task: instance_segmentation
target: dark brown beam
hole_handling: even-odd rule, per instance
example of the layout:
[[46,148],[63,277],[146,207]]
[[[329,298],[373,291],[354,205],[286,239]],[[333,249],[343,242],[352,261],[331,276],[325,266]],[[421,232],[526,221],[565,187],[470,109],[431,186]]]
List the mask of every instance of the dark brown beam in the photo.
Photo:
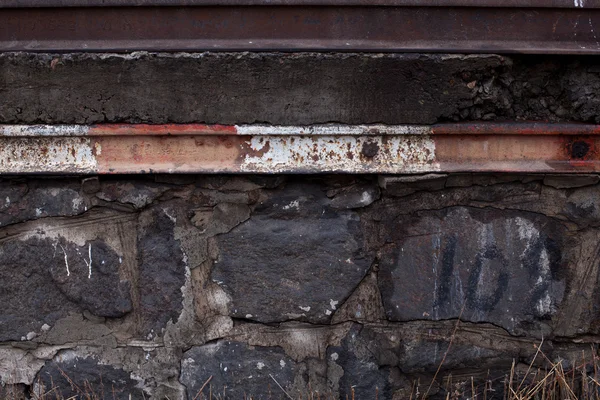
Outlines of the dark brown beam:
[[475,7],[347,6],[343,7],[295,5],[289,6],[118,7],[0,8],[0,51],[36,51],[41,52],[106,51],[125,52],[137,50],[160,51],[317,51],[412,52],[597,54],[600,50],[600,8],[547,8]]

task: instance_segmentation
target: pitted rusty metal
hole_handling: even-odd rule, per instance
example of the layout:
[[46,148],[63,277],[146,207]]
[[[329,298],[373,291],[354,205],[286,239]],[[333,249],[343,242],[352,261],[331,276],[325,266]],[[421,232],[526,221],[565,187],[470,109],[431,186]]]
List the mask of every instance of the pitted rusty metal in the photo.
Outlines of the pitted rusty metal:
[[192,124],[182,125],[35,125],[0,125],[0,173],[9,173],[163,173],[324,173],[328,172],[394,174],[485,171],[508,172],[600,172],[600,157],[597,151],[600,139],[600,127],[596,125],[524,123],[498,124],[475,123],[471,124],[441,124],[429,126],[347,125],[332,124],[308,126],[233,125],[229,126]]
[[492,0],[429,0],[425,2],[414,0],[378,0],[374,2],[363,0],[279,0],[275,1],[207,0],[6,0],[0,4],[0,51],[86,52],[101,51],[129,52],[133,50],[158,51],[314,51],[488,53],[599,54],[600,47],[596,33],[600,17],[599,1],[595,0]]

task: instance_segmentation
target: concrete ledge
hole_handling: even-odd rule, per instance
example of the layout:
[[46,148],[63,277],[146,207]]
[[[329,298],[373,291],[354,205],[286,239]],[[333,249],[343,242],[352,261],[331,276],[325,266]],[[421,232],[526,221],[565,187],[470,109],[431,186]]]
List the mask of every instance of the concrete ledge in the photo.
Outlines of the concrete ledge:
[[0,122],[21,124],[176,123],[307,125],[333,122],[345,124],[383,123],[388,124],[428,124],[445,121],[520,120],[600,122],[600,99],[594,94],[600,92],[600,62],[593,58],[481,55],[477,56],[409,54],[223,53],[170,54],[138,53],[121,55],[111,54],[48,54],[0,53]]

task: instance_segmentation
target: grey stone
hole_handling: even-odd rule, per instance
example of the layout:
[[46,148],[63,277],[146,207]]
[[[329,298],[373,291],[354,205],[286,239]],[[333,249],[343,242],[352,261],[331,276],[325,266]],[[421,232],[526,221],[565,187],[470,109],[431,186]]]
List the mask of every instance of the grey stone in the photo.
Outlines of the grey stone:
[[444,174],[427,174],[423,175],[391,176],[379,176],[379,185],[384,189],[386,194],[389,195],[399,197],[405,196],[423,190],[434,191],[443,189],[445,187],[447,176]]
[[429,173],[431,174],[415,175],[396,175],[398,176],[390,175],[383,175],[378,177],[379,184],[382,188],[387,189],[389,184],[390,185],[397,183],[423,183],[427,184],[431,181],[437,181],[441,179],[447,178],[448,174]]
[[378,187],[374,185],[359,184],[340,190],[333,198],[331,202],[331,207],[338,209],[352,209],[366,207],[368,206],[380,198],[380,191]]
[[379,280],[384,305],[388,318],[395,321],[422,319],[440,320],[460,317],[466,321],[494,323],[513,333],[531,329],[530,325],[542,324],[554,315],[561,304],[566,286],[563,252],[564,226],[535,214],[490,210],[481,210],[457,207],[394,220],[388,224],[389,239],[393,244],[385,247],[381,254]]
[[228,233],[216,237],[219,255],[213,266],[212,279],[224,288],[231,298],[231,316],[263,322],[272,322],[299,319],[314,322],[328,322],[336,308],[341,305],[363,278],[373,259],[366,251],[358,215],[350,211],[339,211],[331,208],[330,201],[316,185],[297,185],[275,193],[254,210],[252,217]]
[[93,194],[97,192],[101,189],[99,179],[96,175],[95,177],[90,177],[82,179],[81,183],[82,189],[83,192],[87,194]]
[[544,184],[559,189],[564,189],[581,187],[585,186],[594,185],[600,182],[600,176],[595,174],[579,174],[575,175],[545,175],[543,182]]
[[198,228],[201,232],[207,236],[214,236],[214,235],[228,232],[236,226],[245,221],[250,217],[250,209],[246,204],[226,203],[219,203],[213,208],[206,208],[197,210],[191,220],[192,224]]
[[457,187],[468,187],[473,185],[473,179],[472,174],[450,174],[446,180],[446,188]]
[[183,297],[181,289],[185,283],[186,267],[179,241],[175,239],[174,232],[176,211],[169,208],[153,207],[144,212],[140,217],[140,227],[137,241],[139,261],[139,270],[138,289],[140,293],[141,330],[149,339],[160,335],[165,325],[169,320],[176,322],[183,307],[182,303]]
[[[249,398],[256,399],[287,399],[293,385],[297,366],[293,360],[286,356],[282,349],[277,347],[250,347],[243,343],[228,341],[219,341],[202,346],[193,347],[183,354],[180,381],[186,386],[189,399],[197,398],[199,393],[203,393],[206,398],[211,391],[214,395],[222,395],[226,398],[237,399]],[[202,392],[199,391],[207,381],[207,383]]]
[[[69,312],[87,310],[98,317],[121,317],[132,310],[132,304],[129,281],[119,278],[119,256],[101,240],[89,241],[83,246],[79,246],[62,238],[57,240],[32,238],[25,241],[16,240],[0,243],[0,279],[4,288],[0,293],[0,300],[5,310],[0,315],[0,340],[19,340],[32,332],[39,332],[44,324],[52,325]],[[92,265],[92,273],[90,278],[89,271],[90,261]]]
[[137,182],[104,182],[101,186],[101,190],[95,195],[102,200],[111,202],[116,201],[133,205],[134,208],[140,209],[152,203],[165,192],[168,188],[163,185],[155,184],[151,182]]
[[[372,347],[369,339],[365,337],[370,333],[363,333],[361,325],[355,325],[350,330],[340,346],[331,346],[327,348],[328,375],[336,377],[336,382],[332,382],[338,389],[338,398],[342,399],[349,398],[364,399],[373,398],[390,399],[392,395],[392,387],[390,379],[390,366],[380,366],[379,361],[373,353]],[[338,375],[341,370],[341,376]]]
[[76,181],[66,179],[58,186],[50,181],[30,181],[26,184],[15,182],[0,182],[0,227],[12,224],[40,218],[60,216],[72,216],[84,213],[90,206],[87,198],[79,193],[80,186]]
[[370,272],[363,280],[352,294],[335,313],[331,322],[334,324],[349,321],[364,321],[373,322],[385,320],[385,315],[380,293],[377,283],[377,277],[375,272]]
[[140,389],[136,387],[138,382],[130,378],[129,372],[108,365],[103,365],[91,357],[80,357],[71,352],[66,352],[59,355],[53,360],[46,363],[39,373],[39,378],[37,390],[40,393],[50,393],[45,396],[53,396],[58,395],[62,398],[88,399],[93,398],[108,398],[122,400],[136,399],[143,400],[145,396]]

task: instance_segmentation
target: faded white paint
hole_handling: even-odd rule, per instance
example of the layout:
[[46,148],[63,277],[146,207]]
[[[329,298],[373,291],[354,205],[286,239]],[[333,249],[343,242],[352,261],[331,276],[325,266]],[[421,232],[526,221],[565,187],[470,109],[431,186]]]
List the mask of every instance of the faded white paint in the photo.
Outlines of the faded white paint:
[[[432,127],[424,125],[385,125],[381,124],[359,125],[327,124],[300,126],[257,125],[234,125],[236,134],[254,136],[258,135],[283,136],[315,135],[319,136],[328,135],[417,135],[423,135],[432,134]],[[0,125],[0,136],[17,137],[36,137],[87,136],[103,136],[111,133],[112,128],[108,125],[104,130],[101,125],[96,127],[85,125]],[[140,134],[139,132],[131,133],[119,130],[118,135]]]
[[332,299],[330,299],[330,307],[332,310],[336,310],[337,305],[339,302],[340,301],[336,301]]
[[40,172],[70,172],[93,173],[98,171],[98,163],[94,154],[91,141],[87,138],[6,138],[0,141],[0,173],[6,173],[17,172],[21,173]]
[[[410,125],[350,125],[327,124],[323,125],[299,126],[240,125],[235,127],[238,135],[248,135],[247,145],[243,146],[241,166],[234,158],[224,170],[261,173],[309,172],[386,173],[420,173],[440,171],[440,166],[435,160],[435,143],[432,137],[432,128],[428,126]],[[171,171],[164,164],[156,165],[157,161],[151,158],[135,165],[126,155],[121,156],[113,149],[109,160],[103,159],[102,148],[98,142],[93,143],[91,137],[111,135],[111,128],[76,125],[0,125],[0,173],[86,173],[119,172],[139,172],[151,169],[157,172]],[[186,172],[214,170],[213,166],[199,163],[191,166]],[[379,149],[373,156],[362,153],[364,144]],[[135,136],[143,139],[143,133],[138,130]],[[113,136],[115,142],[121,139],[117,136]],[[99,167],[100,160],[104,165]]]
[[66,252],[64,247],[61,244],[60,246],[64,254],[64,258],[66,270],[66,275],[69,276],[70,276],[70,271],[68,261],[68,256]]
[[86,125],[0,125],[0,136],[19,137],[29,137],[62,136],[87,136],[90,130],[90,127]]
[[[440,171],[440,166],[435,161],[435,143],[432,138],[426,135],[385,136],[296,136],[292,137],[280,136],[254,136],[249,139],[249,146],[257,154],[247,154],[244,158],[240,169],[244,172],[320,172],[331,172],[338,171],[359,173],[364,172],[413,173]],[[371,159],[360,155],[365,144],[370,144],[378,147],[378,152]]]
[[330,124],[323,124],[321,125],[295,126],[250,125],[236,125],[235,127],[238,135],[263,136],[300,136],[304,135],[311,136],[329,136],[333,135],[346,136],[403,135],[423,135],[432,134],[432,129],[430,126],[416,125],[352,125]]

